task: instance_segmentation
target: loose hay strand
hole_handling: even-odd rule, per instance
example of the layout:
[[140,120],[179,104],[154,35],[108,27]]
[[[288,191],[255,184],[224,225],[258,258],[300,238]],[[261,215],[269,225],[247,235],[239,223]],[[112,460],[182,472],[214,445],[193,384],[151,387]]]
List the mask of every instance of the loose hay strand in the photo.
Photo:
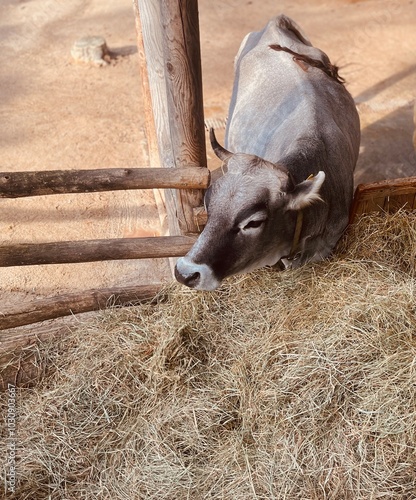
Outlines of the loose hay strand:
[[[166,301],[134,307],[109,309],[77,327],[67,339],[39,346],[44,361],[52,370],[35,389],[17,389],[18,424],[16,465],[18,481],[16,493],[8,498],[95,499],[179,499],[196,498],[253,499],[339,499],[414,498],[416,494],[416,341],[415,271],[416,215],[403,212],[392,215],[363,217],[345,236],[334,259],[283,274],[266,269],[230,280],[217,292],[200,293],[172,284],[163,291]],[[2,472],[7,473],[7,441],[1,440]],[[0,410],[4,416],[8,398],[2,398]]]

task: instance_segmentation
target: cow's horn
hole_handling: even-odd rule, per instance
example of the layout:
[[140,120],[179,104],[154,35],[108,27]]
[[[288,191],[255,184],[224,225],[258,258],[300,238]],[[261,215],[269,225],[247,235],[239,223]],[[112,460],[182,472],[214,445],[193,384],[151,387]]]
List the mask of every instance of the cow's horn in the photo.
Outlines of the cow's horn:
[[215,130],[211,127],[209,132],[210,134],[210,139],[211,145],[215,153],[222,161],[226,162],[232,155],[232,153],[228,151],[218,143],[214,131]]

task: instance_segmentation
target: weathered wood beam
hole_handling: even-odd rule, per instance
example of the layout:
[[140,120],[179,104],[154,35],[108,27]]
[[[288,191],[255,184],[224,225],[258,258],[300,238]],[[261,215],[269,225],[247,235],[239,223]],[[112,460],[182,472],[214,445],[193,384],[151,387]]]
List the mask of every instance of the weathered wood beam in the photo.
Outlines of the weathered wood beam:
[[359,200],[371,199],[375,197],[377,198],[381,196],[391,196],[411,194],[416,191],[416,177],[405,177],[407,178],[389,179],[377,182],[358,185],[356,189],[356,195],[358,195]]
[[173,169],[153,168],[125,168],[59,171],[61,170],[28,172],[14,172],[0,173],[0,198],[14,198],[32,196],[71,193],[79,193],[98,192],[119,190],[163,188],[204,189],[208,186],[210,175],[208,169],[196,167],[185,167]]
[[207,224],[208,216],[205,207],[196,207],[194,210],[194,219],[199,231],[202,231],[203,227]]
[[375,211],[394,211],[400,208],[404,207],[411,210],[416,208],[416,177],[409,177],[405,178],[390,179],[373,183],[361,184],[357,186],[355,193],[353,202],[350,213],[350,223],[354,222],[357,216]]
[[[138,54],[142,96],[144,106],[145,130],[147,142],[147,150],[150,166],[156,166],[161,165],[155,119],[152,107],[152,95],[150,89],[150,76],[152,71],[150,66],[148,71],[143,38],[142,25],[138,3],[138,0],[133,0],[133,6],[134,10],[137,39]],[[171,227],[174,222],[174,227],[169,228],[166,204],[166,194],[172,200],[172,192],[155,188],[153,192],[158,212],[161,231],[161,235],[165,236],[171,234],[180,234],[179,224],[178,221],[171,221]],[[167,91],[161,82],[164,75],[154,71],[153,80],[156,78],[159,93]],[[174,272],[175,259],[171,258],[166,260],[171,269],[172,277]],[[155,22],[154,31],[158,31],[158,38],[161,39],[161,29]],[[166,102],[166,99],[162,99],[161,102]],[[151,36],[151,32],[149,32],[147,37]],[[153,4],[153,8],[158,7]],[[155,93],[155,98],[159,95]],[[170,201],[171,205],[175,202]],[[154,81],[152,85],[156,85]]]
[[[137,285],[139,286],[119,287],[87,290],[79,293],[65,294],[59,296],[35,300],[27,304],[22,308],[15,308],[1,311],[0,318],[0,330],[4,330],[70,315],[104,309],[109,306],[117,306],[153,300],[160,291],[162,285]],[[5,351],[6,344],[8,353],[27,344],[30,338],[33,342],[35,338],[31,337],[30,334],[20,335],[0,334],[1,351]]]
[[[168,168],[187,166],[206,167],[205,134],[204,128],[199,31],[198,8],[197,0],[134,0],[145,105],[147,139],[149,144],[151,167],[159,157],[159,163]],[[196,233],[198,229],[194,221],[193,208],[202,205],[202,190],[186,190],[176,191],[166,190],[159,205],[165,204],[170,235]]]
[[115,260],[131,259],[160,258],[172,256],[178,257],[185,255],[196,241],[196,237],[190,236],[170,236],[166,237],[107,239],[42,243],[37,244],[27,243],[0,246],[0,267],[53,264],[76,263]]

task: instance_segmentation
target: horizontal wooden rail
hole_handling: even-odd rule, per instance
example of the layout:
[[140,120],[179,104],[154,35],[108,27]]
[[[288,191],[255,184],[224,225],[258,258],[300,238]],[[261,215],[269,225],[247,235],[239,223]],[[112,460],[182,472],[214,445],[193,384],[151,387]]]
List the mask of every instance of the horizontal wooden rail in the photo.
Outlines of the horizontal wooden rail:
[[[2,310],[0,314],[0,330],[4,330],[64,316],[97,310],[104,309],[110,305],[126,305],[150,300],[154,299],[161,289],[161,285],[137,285],[139,286],[118,287],[99,289],[94,289],[72,294],[66,294],[50,298],[46,298],[32,301],[24,306],[24,310],[15,308],[17,309]],[[0,334],[0,343],[4,350],[6,342],[8,346],[7,351],[12,352],[14,348],[22,346],[22,339],[6,336]],[[28,336],[24,335],[26,341]]]
[[45,195],[73,193],[84,193],[120,190],[164,188],[193,189],[204,189],[208,187],[210,179],[210,174],[208,168],[196,167],[185,167],[183,168],[125,168],[82,170],[62,170],[27,172],[6,172],[0,173],[0,198],[14,198]]
[[416,177],[405,177],[407,178],[389,179],[377,182],[358,185],[356,191],[359,194],[360,200],[371,199],[376,198],[380,196],[405,195],[414,193],[416,189]]
[[164,237],[108,239],[77,241],[71,241],[31,244],[19,244],[4,246],[0,246],[0,267],[52,264],[76,263],[115,260],[174,257],[183,256],[188,252],[196,240],[195,236],[166,236]]

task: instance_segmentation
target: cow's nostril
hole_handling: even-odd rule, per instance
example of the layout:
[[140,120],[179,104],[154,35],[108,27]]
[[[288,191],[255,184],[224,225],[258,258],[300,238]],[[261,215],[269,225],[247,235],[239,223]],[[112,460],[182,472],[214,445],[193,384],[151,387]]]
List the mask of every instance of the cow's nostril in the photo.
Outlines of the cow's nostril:
[[175,276],[178,282],[184,285],[197,290],[214,290],[220,285],[220,280],[217,279],[212,270],[207,264],[200,264],[194,262],[186,256],[179,259],[178,260],[175,267]]
[[200,273],[198,272],[196,272],[186,277],[184,281],[184,284],[192,288],[196,286],[198,283],[200,279]]
[[200,280],[200,276],[201,278],[200,272],[187,272],[183,269],[179,270],[177,265],[176,267],[175,265],[175,276],[178,281],[183,284],[189,287],[194,288],[198,283]]

